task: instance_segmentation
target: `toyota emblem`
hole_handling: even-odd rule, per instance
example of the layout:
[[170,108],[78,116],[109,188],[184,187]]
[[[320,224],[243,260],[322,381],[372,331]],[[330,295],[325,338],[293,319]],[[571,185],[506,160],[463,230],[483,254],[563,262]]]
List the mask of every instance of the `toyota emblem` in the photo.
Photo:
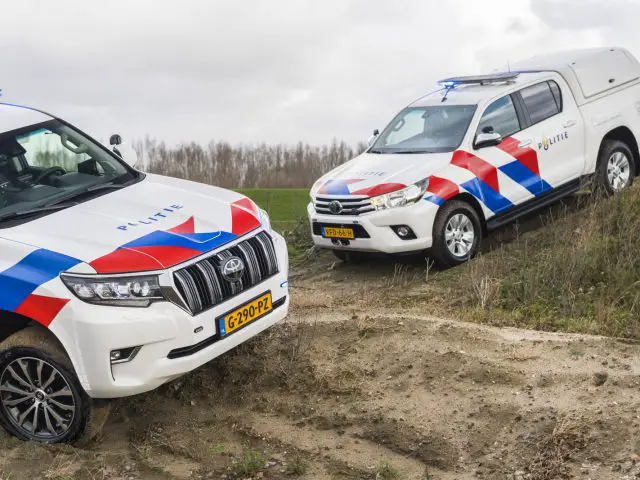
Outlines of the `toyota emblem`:
[[241,279],[245,269],[245,265],[241,258],[234,256],[229,258],[222,264],[221,271],[222,275],[228,282],[235,283]]
[[343,211],[343,207],[341,203],[336,200],[329,202],[328,207],[329,209],[332,214],[339,214]]

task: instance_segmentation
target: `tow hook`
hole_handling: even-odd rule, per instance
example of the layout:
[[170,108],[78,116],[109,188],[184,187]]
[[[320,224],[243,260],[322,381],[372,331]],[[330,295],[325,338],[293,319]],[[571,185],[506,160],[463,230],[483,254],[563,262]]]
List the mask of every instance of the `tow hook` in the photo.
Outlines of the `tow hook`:
[[347,239],[339,239],[334,238],[332,241],[333,245],[340,246],[346,246],[350,245],[350,241]]

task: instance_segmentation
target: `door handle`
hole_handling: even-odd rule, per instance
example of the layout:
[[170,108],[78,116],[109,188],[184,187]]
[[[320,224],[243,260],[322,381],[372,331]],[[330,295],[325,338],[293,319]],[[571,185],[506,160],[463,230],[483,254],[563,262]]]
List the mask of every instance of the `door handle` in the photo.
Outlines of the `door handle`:
[[522,140],[519,144],[519,148],[524,148],[529,146],[532,144],[532,140],[530,139],[526,139],[528,140]]
[[574,120],[568,120],[561,126],[564,128],[569,128],[576,125],[577,122]]

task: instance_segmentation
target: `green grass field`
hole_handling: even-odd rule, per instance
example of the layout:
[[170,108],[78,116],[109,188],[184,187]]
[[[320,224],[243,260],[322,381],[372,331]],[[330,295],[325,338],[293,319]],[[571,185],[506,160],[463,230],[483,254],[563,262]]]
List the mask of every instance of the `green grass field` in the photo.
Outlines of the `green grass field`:
[[274,229],[280,231],[294,227],[300,220],[306,218],[306,208],[309,201],[309,189],[237,189],[236,191],[250,198],[254,201],[263,209],[269,213]]
[[273,229],[286,236],[290,258],[294,261],[299,258],[311,245],[311,240],[306,211],[307,205],[310,201],[308,189],[236,189],[236,191],[250,198],[263,209],[269,213]]

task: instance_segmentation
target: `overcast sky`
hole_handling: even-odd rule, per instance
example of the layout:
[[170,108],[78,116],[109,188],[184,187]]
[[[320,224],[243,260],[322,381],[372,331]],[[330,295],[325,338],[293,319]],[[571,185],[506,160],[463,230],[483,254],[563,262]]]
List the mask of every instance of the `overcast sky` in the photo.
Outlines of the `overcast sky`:
[[0,33],[0,85],[3,101],[28,104],[52,111],[102,139],[116,131],[129,138],[154,137],[174,144],[183,141],[227,140],[234,143],[307,141],[320,144],[338,137],[352,143],[366,139],[374,127],[382,128],[399,109],[434,86],[434,81],[450,75],[478,73],[535,54],[571,48],[610,45],[624,46],[640,56],[640,0],[201,0],[162,1],[154,0],[4,0]]

